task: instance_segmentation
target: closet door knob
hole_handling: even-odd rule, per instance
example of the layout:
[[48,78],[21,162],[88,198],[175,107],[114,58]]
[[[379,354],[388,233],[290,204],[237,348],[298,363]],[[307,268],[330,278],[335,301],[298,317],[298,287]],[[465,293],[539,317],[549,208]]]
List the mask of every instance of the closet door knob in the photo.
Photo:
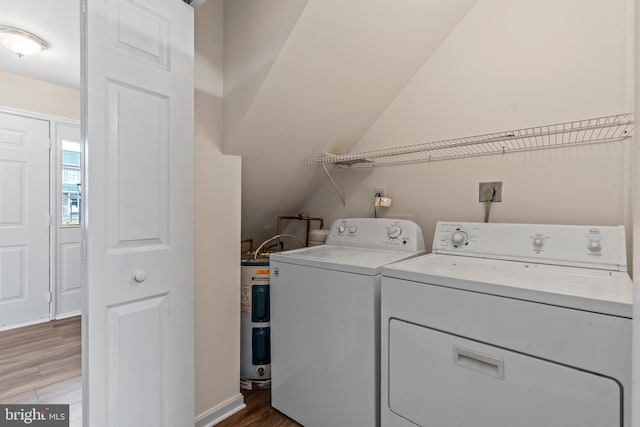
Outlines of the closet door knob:
[[144,282],[147,278],[147,274],[145,271],[141,270],[135,273],[134,279],[137,283],[141,283]]

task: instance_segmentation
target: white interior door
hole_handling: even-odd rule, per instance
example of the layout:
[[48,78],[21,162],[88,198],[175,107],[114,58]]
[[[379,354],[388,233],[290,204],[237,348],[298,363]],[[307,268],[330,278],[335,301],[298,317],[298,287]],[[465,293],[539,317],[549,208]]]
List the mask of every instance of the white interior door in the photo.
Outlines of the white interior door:
[[49,198],[49,122],[0,112],[0,329],[49,319],[49,223],[50,219]]
[[84,82],[83,125],[86,163],[85,184],[86,310],[83,314],[83,370],[85,385],[85,423],[93,427],[107,426],[130,427],[150,426],[185,427],[194,424],[193,263],[193,9],[181,0],[91,0],[86,3],[84,30]]
[[56,232],[56,275],[54,303],[55,308],[54,313],[56,318],[60,318],[80,314],[82,305],[82,275],[81,226],[82,218],[80,214],[82,203],[81,167],[82,163],[81,134],[79,125],[64,123],[55,123],[56,161],[57,168],[56,175],[57,179],[55,198],[57,205],[56,215],[53,220]]

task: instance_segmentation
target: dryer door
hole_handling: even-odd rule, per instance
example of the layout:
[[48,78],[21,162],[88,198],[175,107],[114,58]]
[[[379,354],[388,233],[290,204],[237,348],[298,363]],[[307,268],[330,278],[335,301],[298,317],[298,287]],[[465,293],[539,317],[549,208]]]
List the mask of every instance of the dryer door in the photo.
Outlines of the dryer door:
[[407,420],[424,427],[449,427],[458,426],[489,427],[570,427],[613,427],[622,425],[622,389],[615,380],[563,365],[481,343],[398,320],[392,319],[389,325],[389,406],[392,412]]

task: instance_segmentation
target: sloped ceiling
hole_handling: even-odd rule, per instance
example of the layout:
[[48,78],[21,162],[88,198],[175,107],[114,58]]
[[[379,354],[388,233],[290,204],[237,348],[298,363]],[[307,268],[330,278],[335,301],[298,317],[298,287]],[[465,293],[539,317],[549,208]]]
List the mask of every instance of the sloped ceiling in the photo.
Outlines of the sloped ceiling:
[[318,168],[302,166],[304,159],[322,152],[343,153],[349,151],[474,4],[476,0],[230,0],[225,3],[224,128],[224,149],[226,153],[242,155],[242,236],[261,240],[274,234],[277,215],[296,215],[301,206],[326,178]]

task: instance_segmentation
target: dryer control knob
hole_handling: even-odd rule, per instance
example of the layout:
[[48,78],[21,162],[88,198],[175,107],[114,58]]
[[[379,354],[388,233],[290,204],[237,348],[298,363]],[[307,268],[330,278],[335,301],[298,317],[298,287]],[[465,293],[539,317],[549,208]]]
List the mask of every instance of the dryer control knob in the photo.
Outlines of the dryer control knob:
[[461,230],[459,230],[452,233],[451,238],[452,243],[453,243],[455,247],[462,245],[467,242],[468,238],[467,233]]
[[541,238],[538,237],[533,239],[533,246],[537,249],[541,249],[544,244],[544,240]]
[[357,226],[351,226],[349,230],[349,234],[355,234],[357,230]]
[[601,250],[602,248],[602,246],[601,241],[597,240],[590,240],[588,244],[588,249],[593,252],[597,252]]
[[338,225],[338,233],[341,234],[345,232],[346,228],[344,225],[340,225],[339,227]]

